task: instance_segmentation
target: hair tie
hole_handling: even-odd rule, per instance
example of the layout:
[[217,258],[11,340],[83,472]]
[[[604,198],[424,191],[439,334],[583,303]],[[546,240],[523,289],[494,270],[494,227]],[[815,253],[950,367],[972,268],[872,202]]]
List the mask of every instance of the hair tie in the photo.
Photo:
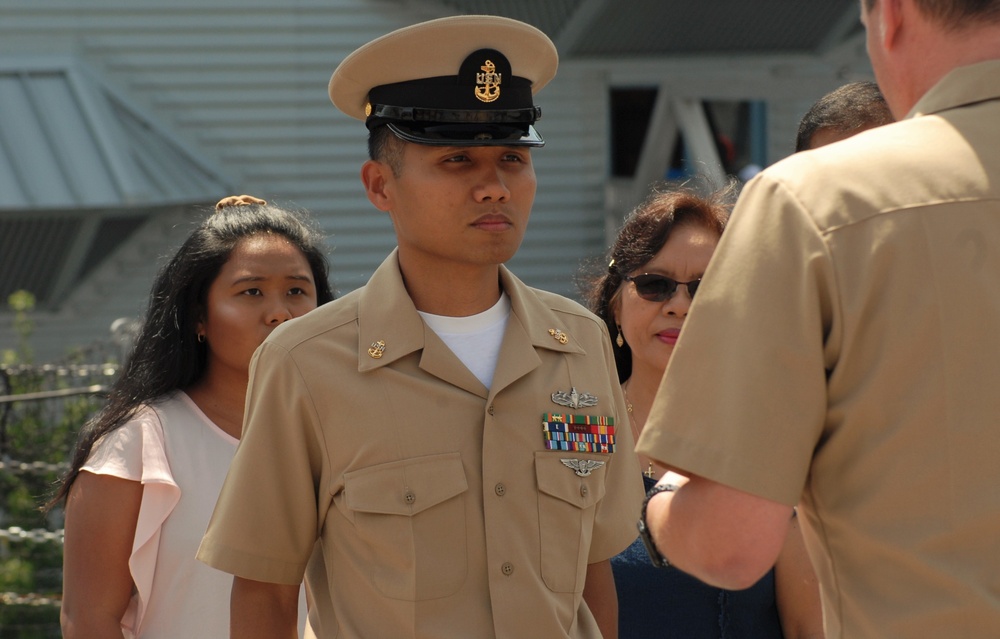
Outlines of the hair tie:
[[215,207],[217,211],[227,207],[234,206],[263,205],[267,204],[266,200],[243,194],[245,195],[233,196],[229,196],[224,198],[217,203]]

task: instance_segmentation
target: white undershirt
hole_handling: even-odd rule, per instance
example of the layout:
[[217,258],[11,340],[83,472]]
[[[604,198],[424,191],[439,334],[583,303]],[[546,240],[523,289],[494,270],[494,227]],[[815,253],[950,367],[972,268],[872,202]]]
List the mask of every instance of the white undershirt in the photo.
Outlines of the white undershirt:
[[481,381],[486,388],[490,389],[511,307],[511,303],[506,293],[502,293],[497,303],[489,309],[479,314],[463,317],[440,316],[418,311],[420,315],[428,325],[470,371]]

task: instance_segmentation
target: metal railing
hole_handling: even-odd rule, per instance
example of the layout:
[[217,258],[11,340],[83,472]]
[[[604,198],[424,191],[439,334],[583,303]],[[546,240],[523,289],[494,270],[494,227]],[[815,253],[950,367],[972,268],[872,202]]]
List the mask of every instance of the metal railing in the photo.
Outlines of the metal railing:
[[[46,496],[70,467],[68,462],[80,428],[100,406],[104,395],[118,372],[118,365],[113,363],[81,363],[79,354],[74,362],[40,365],[21,364],[0,369],[0,562],[13,562],[28,576],[26,580],[0,588],[0,609],[6,608],[0,626],[14,618],[21,624],[36,626],[47,636],[58,631],[58,613],[52,613],[44,623],[37,621],[43,609],[57,609],[61,602],[62,511],[57,508],[44,517],[39,509]],[[120,354],[116,346],[108,349],[94,348],[84,356],[92,362]],[[17,584],[31,583],[28,588],[19,588]]]

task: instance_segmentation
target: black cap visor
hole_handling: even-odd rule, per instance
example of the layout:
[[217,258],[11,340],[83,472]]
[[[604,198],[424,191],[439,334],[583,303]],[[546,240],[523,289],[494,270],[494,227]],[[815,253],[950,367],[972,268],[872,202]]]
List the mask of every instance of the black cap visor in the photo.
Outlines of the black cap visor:
[[447,124],[431,123],[426,126],[416,123],[387,122],[387,126],[397,137],[405,141],[426,145],[447,146],[517,146],[540,147],[546,143],[531,125],[479,124]]

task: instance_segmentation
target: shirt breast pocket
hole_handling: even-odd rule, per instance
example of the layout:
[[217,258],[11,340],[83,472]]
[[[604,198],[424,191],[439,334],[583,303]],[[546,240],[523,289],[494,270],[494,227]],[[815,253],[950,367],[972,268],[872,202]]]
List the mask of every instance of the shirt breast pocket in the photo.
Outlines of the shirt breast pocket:
[[467,571],[466,494],[468,487],[460,453],[449,453],[399,461],[345,473],[345,503],[353,513],[357,534],[371,550],[372,575],[374,586],[388,597],[408,601],[428,600],[453,595],[464,583]]
[[[587,563],[597,505],[604,495],[607,455],[592,455],[569,452],[559,453],[546,451],[535,453],[535,466],[537,482],[541,555],[541,575],[548,588],[556,592],[581,592],[585,582]],[[599,462],[598,467],[590,468],[584,463],[575,464],[579,471],[570,466],[577,462]]]

